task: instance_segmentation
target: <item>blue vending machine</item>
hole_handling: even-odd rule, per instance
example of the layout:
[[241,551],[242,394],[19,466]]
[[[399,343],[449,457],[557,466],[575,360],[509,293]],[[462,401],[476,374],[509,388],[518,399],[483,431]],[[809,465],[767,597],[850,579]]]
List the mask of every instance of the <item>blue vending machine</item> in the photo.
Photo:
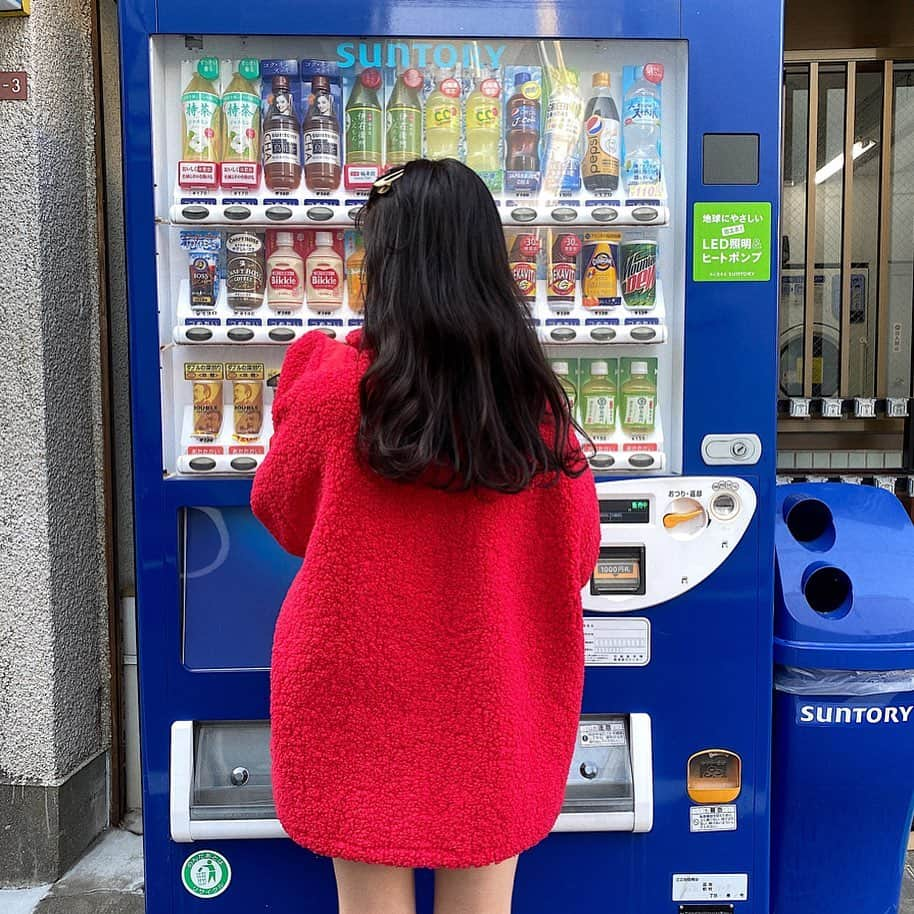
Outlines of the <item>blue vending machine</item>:
[[[336,911],[331,863],[289,842],[274,814],[270,783],[268,697],[271,636],[281,598],[297,567],[254,520],[247,506],[253,474],[270,445],[272,396],[288,344],[312,328],[340,337],[361,323],[357,211],[385,165],[445,149],[481,172],[500,206],[514,277],[530,303],[531,321],[592,439],[603,532],[600,560],[583,595],[587,670],[580,728],[563,810],[551,835],[520,858],[515,914],[570,914],[594,910],[768,914],[772,559],[776,358],[776,266],[782,6],[780,1],[658,0],[612,5],[586,0],[445,1],[382,0],[327,4],[125,0],[120,4],[129,273],[147,905],[149,913]],[[443,96],[458,123],[430,144],[423,125]],[[431,912],[429,873],[419,873],[420,912]],[[316,86],[323,96],[324,121],[308,123]]]

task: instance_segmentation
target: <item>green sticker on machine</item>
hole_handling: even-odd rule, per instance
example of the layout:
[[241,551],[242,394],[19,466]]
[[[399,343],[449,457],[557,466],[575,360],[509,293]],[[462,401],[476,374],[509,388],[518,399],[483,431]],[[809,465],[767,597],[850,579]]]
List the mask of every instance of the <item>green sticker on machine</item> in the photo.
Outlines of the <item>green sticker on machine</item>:
[[215,898],[227,889],[231,879],[231,868],[226,858],[220,853],[210,850],[201,850],[188,857],[182,867],[181,876],[183,885],[189,893],[199,898]]
[[693,210],[693,280],[697,282],[744,281],[769,281],[771,276],[771,204],[755,202],[739,203],[695,203]]

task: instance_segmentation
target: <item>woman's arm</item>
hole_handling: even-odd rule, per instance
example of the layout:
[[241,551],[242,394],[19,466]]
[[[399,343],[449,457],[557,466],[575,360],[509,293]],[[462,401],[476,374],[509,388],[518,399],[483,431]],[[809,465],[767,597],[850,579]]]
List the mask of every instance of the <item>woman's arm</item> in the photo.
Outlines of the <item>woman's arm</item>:
[[327,346],[332,344],[323,333],[316,331],[304,336],[290,347],[283,362],[272,411],[274,429],[268,453],[255,475],[251,496],[251,507],[254,514],[287,552],[304,558],[319,503],[321,475],[321,447],[316,432],[315,399],[312,389],[315,383],[315,369],[320,365]]

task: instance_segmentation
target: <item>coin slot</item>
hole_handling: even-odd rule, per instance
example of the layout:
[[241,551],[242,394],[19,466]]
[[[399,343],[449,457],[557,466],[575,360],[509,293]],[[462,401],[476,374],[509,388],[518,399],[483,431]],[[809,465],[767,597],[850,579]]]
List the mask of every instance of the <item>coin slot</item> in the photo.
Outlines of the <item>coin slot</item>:
[[693,802],[703,804],[721,804],[733,802],[741,793],[741,759],[735,752],[719,749],[708,749],[694,754],[689,758],[687,768],[687,794]]

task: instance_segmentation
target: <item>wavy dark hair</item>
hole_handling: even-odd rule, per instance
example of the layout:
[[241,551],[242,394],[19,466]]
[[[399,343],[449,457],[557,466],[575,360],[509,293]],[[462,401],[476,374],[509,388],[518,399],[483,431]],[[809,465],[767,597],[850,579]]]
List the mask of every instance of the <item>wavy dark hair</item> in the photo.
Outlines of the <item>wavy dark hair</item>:
[[380,476],[399,481],[425,480],[443,488],[464,490],[479,487],[506,493],[519,493],[539,478],[545,483],[584,472],[587,464],[569,432],[574,424],[566,395],[544,355],[529,321],[529,312],[512,279],[498,208],[482,180],[469,168],[453,159],[416,160],[388,172],[384,181],[372,190],[359,221],[364,237],[363,289],[365,297],[363,347],[372,352],[372,360],[360,383],[361,417],[357,445],[361,459]]

